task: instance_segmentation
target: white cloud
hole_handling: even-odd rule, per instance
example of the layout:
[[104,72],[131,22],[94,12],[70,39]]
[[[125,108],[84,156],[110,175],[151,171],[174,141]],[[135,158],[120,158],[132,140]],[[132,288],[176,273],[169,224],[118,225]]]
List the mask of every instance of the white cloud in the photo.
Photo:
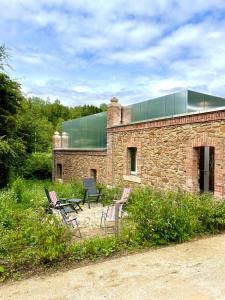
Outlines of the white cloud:
[[[187,87],[225,95],[224,71],[225,67],[225,42],[224,38],[225,22],[223,15],[225,7],[225,1],[221,0],[170,1],[162,0],[157,1],[149,0],[130,1],[120,0],[109,1],[99,0],[94,1],[84,0],[34,0],[1,0],[0,23],[0,35],[13,46],[13,62],[25,88],[31,95],[50,95],[54,98],[60,98],[65,103],[79,103],[91,101],[97,99],[95,103],[108,101],[114,94],[126,103],[147,99],[171,91],[182,89]],[[7,25],[9,29],[6,33]]]

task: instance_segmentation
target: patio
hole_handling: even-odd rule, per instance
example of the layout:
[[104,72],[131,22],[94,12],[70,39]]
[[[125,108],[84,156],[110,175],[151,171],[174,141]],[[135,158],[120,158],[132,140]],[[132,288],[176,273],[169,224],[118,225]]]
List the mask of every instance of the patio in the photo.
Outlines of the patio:
[[[82,235],[82,239],[83,239],[96,236],[102,236],[106,235],[111,234],[113,233],[112,229],[107,229],[107,233],[106,233],[105,229],[100,227],[100,224],[103,207],[102,203],[98,203],[92,202],[90,208],[88,208],[88,204],[86,202],[82,207],[83,211],[78,211],[78,213],[70,213],[69,216],[72,217],[76,217]],[[59,214],[58,210],[54,209],[53,213],[58,214]]]

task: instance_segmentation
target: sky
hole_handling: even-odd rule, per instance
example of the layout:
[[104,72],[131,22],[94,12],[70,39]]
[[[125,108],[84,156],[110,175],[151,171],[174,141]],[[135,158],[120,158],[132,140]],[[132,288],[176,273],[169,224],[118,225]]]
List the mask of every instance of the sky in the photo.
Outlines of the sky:
[[9,75],[21,83],[22,89],[26,96],[38,96],[44,99],[48,97],[53,101],[58,98],[65,105],[72,106],[88,104],[93,105],[108,103],[113,96],[117,97],[121,103],[125,105],[142,101],[181,90],[189,89],[225,97],[225,0],[156,0],[47,0],[0,0],[0,44],[5,44],[10,55],[10,64],[13,69],[8,71]]

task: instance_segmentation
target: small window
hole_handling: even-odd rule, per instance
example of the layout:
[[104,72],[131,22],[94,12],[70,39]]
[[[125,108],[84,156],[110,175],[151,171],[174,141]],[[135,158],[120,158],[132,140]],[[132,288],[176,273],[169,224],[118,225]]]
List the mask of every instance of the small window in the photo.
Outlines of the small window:
[[129,166],[128,164],[129,169],[129,173],[132,175],[136,175],[137,173],[137,148],[133,147],[129,148],[128,147],[128,152]]
[[90,176],[94,178],[96,182],[97,176],[97,170],[95,169],[91,169],[90,172]]
[[59,164],[58,162],[57,167],[57,177],[61,179],[62,177],[62,164]]

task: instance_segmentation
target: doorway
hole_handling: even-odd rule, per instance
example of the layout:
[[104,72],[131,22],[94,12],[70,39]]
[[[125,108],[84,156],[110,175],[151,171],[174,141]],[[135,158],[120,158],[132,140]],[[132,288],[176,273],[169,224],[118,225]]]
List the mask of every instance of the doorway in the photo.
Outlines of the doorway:
[[214,192],[214,167],[215,163],[214,162],[215,152],[214,147],[199,147],[198,149],[197,147],[198,153],[198,178],[199,188],[200,192]]

